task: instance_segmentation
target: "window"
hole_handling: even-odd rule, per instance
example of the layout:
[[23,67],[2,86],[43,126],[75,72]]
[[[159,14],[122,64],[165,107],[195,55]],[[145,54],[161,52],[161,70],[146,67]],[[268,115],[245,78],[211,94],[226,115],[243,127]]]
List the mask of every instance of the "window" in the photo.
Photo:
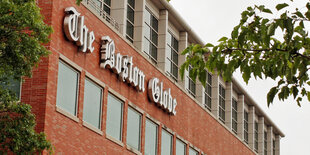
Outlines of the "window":
[[254,141],[254,149],[257,153],[258,151],[258,122],[255,122],[255,126],[254,135],[255,133],[254,138],[255,138]]
[[133,43],[134,33],[134,17],[135,9],[134,11],[135,7],[135,0],[128,0],[127,3],[127,18],[126,33],[126,37],[129,41]]
[[120,141],[122,140],[122,128],[123,110],[123,102],[111,94],[108,94],[107,107],[107,116],[106,129],[107,135],[111,136],[116,139]]
[[[194,81],[188,76],[187,75],[188,83],[187,89],[190,94],[194,97],[195,97],[196,90],[196,86]],[[192,68],[190,65],[189,68],[188,72],[191,73],[189,72],[193,69]]]
[[275,140],[271,141],[273,142],[273,155],[275,155],[275,146],[276,148],[275,144]]
[[151,61],[157,62],[157,58],[158,34],[158,21],[153,14],[151,14],[149,10],[146,7],[144,18],[145,23],[144,28],[144,40],[143,45],[144,45],[143,49],[146,54],[153,60]]
[[141,119],[142,117],[140,113],[139,113],[135,110],[130,107],[128,109],[127,127],[127,144],[135,149],[140,151],[140,146],[141,128]]
[[83,115],[83,120],[88,123],[99,129],[101,128],[101,119],[102,95],[103,89],[99,86],[94,83],[90,80],[86,78],[85,83],[84,96]]
[[109,15],[111,15],[111,0],[103,0],[103,8],[104,12],[105,12]]
[[111,5],[111,0],[88,0],[88,2],[92,8],[94,8],[98,13],[102,13],[100,12],[103,11],[109,15],[110,15]]
[[264,135],[264,155],[267,155],[267,132],[265,130]]
[[189,155],[198,155],[198,152],[192,148],[190,146],[189,151]]
[[59,60],[58,73],[57,89],[56,106],[66,111],[75,116],[77,115],[77,109],[78,89],[79,77],[79,73],[71,67]]
[[171,155],[172,153],[172,141],[173,137],[170,133],[163,129],[162,130],[161,148],[161,154],[164,155]]
[[248,142],[248,112],[246,111],[244,111],[244,140],[247,144]]
[[178,40],[170,33],[172,32],[168,32],[167,37],[167,63],[166,63],[169,75],[172,76],[177,82],[178,76]]
[[157,153],[157,139],[158,125],[157,125],[151,121],[147,119],[146,121],[145,134],[145,155],[156,155]]
[[5,81],[1,82],[0,83],[0,87],[5,88],[3,89],[7,89],[13,93],[17,99],[20,99],[21,87],[21,82],[22,81],[11,78],[6,79],[2,78],[1,77],[1,81],[2,79]]
[[224,88],[220,83],[219,88],[219,118],[224,124],[225,122],[225,90]]
[[232,129],[234,133],[237,133],[237,110],[238,106],[237,102],[233,97],[232,102]]
[[176,155],[186,155],[186,144],[180,140],[178,138],[176,141]]
[[205,91],[205,102],[204,106],[210,111],[211,111],[211,102],[212,90],[212,86],[211,88],[212,84],[212,76],[209,72],[205,72],[207,73],[207,77]]

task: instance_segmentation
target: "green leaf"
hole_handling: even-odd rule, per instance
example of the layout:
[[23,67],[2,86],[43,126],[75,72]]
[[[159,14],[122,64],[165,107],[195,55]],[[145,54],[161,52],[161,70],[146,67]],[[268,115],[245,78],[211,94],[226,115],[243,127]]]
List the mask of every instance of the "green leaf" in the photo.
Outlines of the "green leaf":
[[269,36],[274,35],[276,26],[275,27],[275,23],[271,23],[268,27],[267,31],[267,35],[271,35]]
[[240,27],[239,25],[235,27],[234,28],[231,34],[232,39],[234,39],[238,37],[238,31]]
[[308,101],[310,101],[310,92],[308,92],[307,95]]
[[267,95],[267,104],[269,108],[270,103],[272,103],[274,98],[276,94],[279,90],[277,87],[272,87],[274,88],[271,88]]
[[296,13],[292,13],[294,14],[301,18],[304,18],[303,14],[299,11],[294,12]]
[[298,94],[298,90],[296,86],[293,86],[291,90],[292,90],[292,93],[294,97],[294,100],[296,98]]
[[214,47],[214,45],[210,43],[208,43],[203,47]]
[[250,68],[251,67],[245,66],[243,70],[243,72],[242,76],[245,82],[248,84],[248,82],[250,78],[251,72]]
[[219,42],[223,42],[227,40],[229,38],[225,37],[222,37],[222,38],[217,41]]
[[263,12],[272,14],[272,11],[269,9],[266,8],[262,10]]
[[202,70],[199,75],[198,78],[200,82],[201,82],[204,87],[206,86],[206,75],[207,77],[206,71]]
[[276,7],[276,8],[278,11],[288,6],[290,6],[286,3],[281,3],[283,4],[278,4]]

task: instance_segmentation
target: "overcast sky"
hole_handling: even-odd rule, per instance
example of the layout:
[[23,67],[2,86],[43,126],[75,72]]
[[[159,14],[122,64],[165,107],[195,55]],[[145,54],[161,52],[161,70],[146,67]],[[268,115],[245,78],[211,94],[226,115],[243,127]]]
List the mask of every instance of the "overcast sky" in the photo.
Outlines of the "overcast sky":
[[[189,0],[172,0],[170,2],[185,20],[205,42],[215,43],[223,36],[229,36],[234,26],[239,23],[241,12],[249,6],[258,5],[265,5],[272,9],[278,3],[288,2],[292,8],[297,7],[303,9],[305,9],[306,0],[294,0],[297,2],[291,3],[290,1],[262,0]],[[277,83],[271,80],[257,80],[253,79],[246,85],[239,74],[235,74],[235,77],[250,95],[284,133],[286,136],[281,139],[281,155],[310,155],[310,105],[308,101],[304,100],[300,109],[297,105],[292,99],[281,102],[276,100],[268,109],[266,95],[269,89]]]

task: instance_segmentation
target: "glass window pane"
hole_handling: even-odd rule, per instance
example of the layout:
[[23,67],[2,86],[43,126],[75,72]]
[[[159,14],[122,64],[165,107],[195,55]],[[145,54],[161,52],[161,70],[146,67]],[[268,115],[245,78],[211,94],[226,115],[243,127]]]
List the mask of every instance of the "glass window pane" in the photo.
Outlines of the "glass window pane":
[[151,36],[151,30],[149,26],[147,25],[145,25],[144,28],[144,36],[148,39],[150,40]]
[[172,46],[171,39],[172,37],[170,33],[167,33],[167,44],[171,46]]
[[167,44],[166,54],[167,58],[170,58],[168,59],[172,60],[171,55],[171,46],[170,48]]
[[129,106],[128,110],[127,127],[127,144],[134,148],[138,150],[140,150],[140,136],[141,118],[141,114],[137,112],[131,108]]
[[173,40],[173,47],[178,53],[178,42],[174,37]]
[[185,143],[184,143],[178,139],[176,141],[176,155],[186,155],[186,147]]
[[12,78],[7,78],[3,79],[2,77],[3,81],[2,79],[3,82],[0,82],[0,86],[4,88],[4,89],[8,89],[9,90],[15,95],[17,99],[20,99],[20,92],[21,86],[21,82],[20,80],[16,80]]
[[178,52],[177,54],[174,50],[170,51],[172,52],[172,61],[176,64],[178,64]]
[[98,86],[92,82],[88,79],[86,79],[85,82],[84,96],[83,115],[83,120],[97,128],[100,129],[101,113],[102,94],[102,90],[101,87]]
[[153,30],[152,29],[151,38],[152,41],[157,47],[158,43],[158,34]]
[[165,66],[166,64],[166,68],[169,73],[171,73],[171,67],[172,69],[171,64],[171,63],[169,59],[167,57],[166,61]]
[[110,14],[110,8],[106,5],[104,5],[104,12],[106,12],[109,16]]
[[157,134],[158,126],[156,124],[149,120],[146,120],[145,135],[145,155],[156,155],[157,153]]
[[133,38],[133,35],[134,31],[133,33],[134,29],[133,25],[129,22],[127,20],[127,24],[126,33],[129,37]]
[[128,6],[127,9],[127,19],[133,23],[134,23],[134,10]]
[[212,82],[212,76],[209,72],[208,74],[208,82],[211,86]]
[[133,8],[135,8],[135,0],[128,0],[128,5],[129,5]]
[[62,109],[72,114],[72,115],[76,115],[77,98],[78,86],[79,73],[70,67],[66,65],[62,62],[60,60],[59,64],[58,73],[57,90],[56,105]]
[[150,52],[150,42],[145,38],[144,37],[143,49],[145,53],[149,54]]
[[189,151],[189,155],[198,155],[198,152],[192,148],[190,146]]
[[111,136],[116,139],[121,141],[122,137],[122,120],[123,116],[122,115],[123,107],[123,103],[113,95],[109,94],[108,96],[107,111],[107,119],[106,130],[107,134]]
[[151,20],[151,15],[147,9],[146,10],[144,14],[144,22],[151,26],[150,22]]
[[151,24],[152,28],[157,32],[158,32],[158,21],[152,14],[151,19],[152,17]]
[[153,59],[157,60],[157,47],[152,44],[151,43],[152,50],[150,54],[151,54],[152,58],[155,58]]
[[172,73],[175,78],[178,78],[178,67],[177,66],[173,64],[172,67]]
[[111,0],[104,0],[105,3],[109,6],[111,6]]
[[161,154],[164,155],[171,155],[172,153],[172,135],[163,129],[162,132],[161,148]]

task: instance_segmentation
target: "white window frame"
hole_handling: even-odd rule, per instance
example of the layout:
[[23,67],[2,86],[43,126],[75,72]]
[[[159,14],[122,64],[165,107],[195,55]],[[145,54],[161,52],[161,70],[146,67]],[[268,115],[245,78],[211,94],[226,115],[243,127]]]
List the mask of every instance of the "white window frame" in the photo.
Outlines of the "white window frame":
[[[127,11],[126,16],[127,14],[126,19],[126,39],[130,41],[132,44],[134,40],[134,30],[135,24],[134,26],[135,14],[135,6],[133,6],[129,5],[128,1],[130,0],[127,0]],[[133,27],[133,35],[132,37],[127,34],[128,24],[129,22]],[[133,21],[130,21],[128,18],[128,8],[129,8],[133,10]],[[136,4],[135,0],[132,1],[134,1],[134,5]]]
[[[166,49],[171,51],[171,55],[170,56],[166,56],[167,60],[169,61],[167,62],[165,63],[170,63],[170,67],[167,71],[167,72],[169,75],[170,76],[176,81],[178,80],[179,69],[178,62],[177,63],[173,61],[172,54],[172,52],[175,52],[177,55],[177,61],[179,61],[178,59],[179,57],[179,41],[172,31],[168,30],[167,35],[170,35],[171,37],[171,39],[176,40],[178,44],[177,47],[178,49],[176,49],[171,45],[167,42],[167,43],[168,48]],[[172,71],[172,67],[173,65],[177,67],[177,76],[173,75]],[[171,44],[173,44],[172,41]]]
[[[80,82],[81,70],[78,70],[80,69],[73,67],[75,66],[70,65],[71,63],[62,59],[59,59],[58,64],[57,78],[57,82],[56,99],[56,107],[64,111],[69,114],[74,116],[77,117],[78,111],[79,99],[78,101],[79,97]],[[73,71],[77,73],[77,77],[78,77],[76,82],[77,86],[75,100],[76,100],[75,105],[75,113],[73,114],[69,112],[63,108],[59,106],[57,106],[57,98],[58,86],[59,80],[58,82],[59,74],[59,63],[61,63],[65,66],[72,70]]]
[[[154,42],[153,44],[152,37],[152,29],[157,35],[157,45],[158,43],[158,29],[157,31],[153,28],[151,22],[150,25],[145,21],[144,22],[144,26],[148,26],[150,29],[151,30],[150,35],[150,39],[148,39],[145,35],[145,34],[143,35],[144,39],[150,43],[150,45],[152,45],[156,47],[156,58],[153,57],[150,53],[152,50],[153,49],[149,47],[149,51],[144,51],[144,47],[142,48],[144,53],[154,62],[157,63],[158,55],[158,44],[157,46]],[[146,5],[144,10],[148,12],[151,16],[151,18],[154,17],[157,21],[157,26],[159,29],[159,20],[153,12],[152,12]],[[151,19],[150,19],[151,21],[153,20]]]
[[[100,130],[102,129],[102,115],[103,99],[104,98],[103,95],[104,90],[102,86],[99,84],[98,84],[93,80],[89,77],[86,76],[85,79],[85,83],[86,81],[87,80],[94,85],[96,85],[99,89],[100,87],[101,92],[100,103],[100,107],[99,122],[99,128],[95,127]],[[84,120],[84,105],[83,107],[83,121],[84,121],[89,124],[93,126],[93,125]],[[85,84],[84,87],[84,99],[83,103],[85,106]]]
[[[207,74],[206,85],[204,93],[205,97],[204,100],[204,104],[205,108],[206,108],[210,111],[211,111],[212,103],[212,74],[207,71],[206,72]],[[208,88],[210,88],[210,92],[208,94]],[[208,103],[207,104],[208,100],[209,99],[210,99],[210,103]],[[209,104],[211,105],[209,106],[208,104]]]
[[[220,82],[219,87],[219,117],[220,121],[222,121],[225,125],[225,96],[226,90],[225,92],[225,88]],[[223,106],[221,105],[224,104]]]
[[[232,130],[235,134],[237,134],[238,126],[238,101],[234,98],[232,98]],[[234,125],[233,124],[236,123],[236,129],[234,129]],[[236,118],[233,117],[234,116],[233,113],[235,113]],[[236,104],[236,107],[234,107],[234,104]]]

